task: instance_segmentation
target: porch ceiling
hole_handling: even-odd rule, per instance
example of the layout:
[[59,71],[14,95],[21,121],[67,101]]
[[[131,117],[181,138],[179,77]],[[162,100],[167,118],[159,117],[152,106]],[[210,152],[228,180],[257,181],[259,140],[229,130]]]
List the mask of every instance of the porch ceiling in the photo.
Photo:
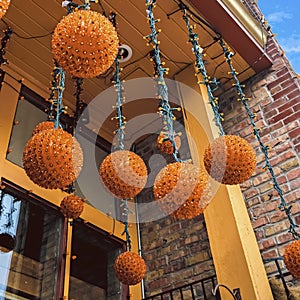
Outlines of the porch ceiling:
[[[51,35],[56,25],[67,12],[61,5],[62,0],[49,0],[45,1],[35,0],[12,0],[9,8],[1,23],[1,29],[5,29],[7,24],[13,29],[14,33],[8,45],[6,56],[11,63],[32,76],[42,84],[42,88],[47,91],[51,78],[50,74],[53,67],[51,48]],[[101,3],[107,15],[112,11],[117,13],[118,31],[121,43],[129,45],[133,51],[133,55],[130,61],[123,63],[123,79],[131,79],[141,77],[151,77],[153,73],[153,66],[147,55],[151,49],[147,46],[143,37],[150,32],[145,13],[145,2],[141,0],[102,0]],[[162,21],[157,25],[163,30],[159,37],[162,54],[170,70],[169,74],[170,78],[194,62],[194,56],[191,50],[191,46],[188,42],[185,24],[182,18],[181,12],[177,11],[178,6],[174,0],[164,0],[159,2],[154,14]],[[245,51],[239,47],[238,39],[245,35],[243,30],[238,32],[239,25],[233,22],[229,22],[232,18],[228,12],[220,7],[220,1],[214,0],[208,1],[213,5],[204,6],[204,1],[190,0],[187,4],[193,6],[199,16],[201,11],[208,22],[215,22],[220,33],[224,30],[224,36],[228,37],[228,42],[232,47],[236,45],[236,54],[232,60],[239,74],[239,79],[243,81],[254,75],[257,69],[251,66],[255,58],[248,59]],[[213,43],[215,34],[201,23],[197,28],[199,35],[199,41],[207,55],[205,59],[208,74],[215,77],[223,83],[228,82],[228,68],[224,60],[221,49],[218,43]],[[88,103],[102,91],[110,87],[113,70],[110,70],[98,78],[84,80],[84,91],[82,95],[83,100]],[[65,103],[74,110],[74,81],[67,75],[65,94],[64,92]],[[249,47],[255,42],[245,38],[241,41],[245,44],[241,48]],[[101,5],[92,2],[91,9],[102,12]],[[236,35],[225,35],[229,30],[235,30]],[[219,25],[224,17],[224,28]],[[83,1],[76,0],[72,2],[81,4]],[[44,36],[37,38],[30,37]]]

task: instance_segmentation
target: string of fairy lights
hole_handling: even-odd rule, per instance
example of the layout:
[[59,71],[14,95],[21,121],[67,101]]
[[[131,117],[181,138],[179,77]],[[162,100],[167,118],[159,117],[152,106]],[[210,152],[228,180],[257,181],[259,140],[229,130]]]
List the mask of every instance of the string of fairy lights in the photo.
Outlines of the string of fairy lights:
[[159,113],[162,118],[163,128],[163,133],[166,137],[171,143],[174,150],[172,155],[177,162],[181,161],[178,155],[178,146],[175,141],[175,133],[173,121],[177,119],[176,118],[173,113],[174,110],[178,110],[178,108],[171,108],[168,97],[168,88],[165,81],[164,76],[168,74],[168,68],[164,67],[164,62],[161,61],[160,49],[159,47],[158,34],[160,33],[160,29],[156,30],[156,23],[160,21],[154,17],[153,10],[156,4],[156,0],[150,0],[146,2],[147,9],[146,10],[147,18],[149,22],[151,33],[144,38],[148,40],[148,45],[153,45],[153,50],[151,58],[154,62],[155,66],[155,74],[154,74],[157,87],[157,93],[159,101],[158,108]]
[[[123,110],[122,107],[125,102],[124,89],[121,78],[121,70],[119,61],[121,57],[120,50],[115,60],[115,75],[114,73],[115,82],[114,82],[116,90],[116,105],[114,106],[116,110],[116,116],[111,119],[117,120],[117,129],[114,133],[117,139],[117,143],[116,141],[115,144],[114,150],[124,150],[125,148],[124,142],[125,136],[125,130],[126,118],[123,114]],[[126,237],[126,242],[128,251],[131,251],[131,238],[129,230],[129,215],[131,212],[128,206],[128,199],[122,199],[121,203],[121,207],[123,211],[123,219],[124,229],[123,233]]]
[[86,10],[90,9],[90,6],[91,2],[98,3],[98,0],[84,0],[84,4],[82,5],[77,4],[72,2],[72,0],[68,1],[63,1],[62,4],[63,7],[67,7],[68,13],[68,14],[72,13],[75,9],[78,10],[82,9]]
[[63,103],[63,95],[65,87],[65,74],[64,70],[60,67],[56,61],[54,63],[54,68],[52,74],[52,81],[51,83],[52,85],[50,89],[50,96],[48,100],[50,103],[50,107],[48,111],[48,120],[54,122],[54,128],[58,128],[61,127],[60,118],[61,118],[61,114],[65,113],[66,111],[65,107]]
[[[264,168],[270,172],[274,187],[278,194],[281,202],[279,206],[280,210],[286,213],[290,226],[289,230],[295,239],[299,239],[300,235],[296,229],[300,227],[295,222],[291,214],[292,205],[287,204],[284,199],[283,192],[278,182],[273,168],[271,164],[268,152],[270,147],[263,144],[260,134],[260,131],[257,127],[255,121],[255,115],[251,110],[248,103],[249,99],[245,95],[243,88],[238,78],[238,74],[233,67],[232,59],[234,52],[229,50],[221,36],[219,35],[217,39],[223,51],[223,53],[230,69],[230,73],[234,81],[233,85],[236,89],[238,97],[238,101],[241,101],[246,111],[253,129],[253,132],[259,143],[261,150],[264,155],[266,164]],[[197,33],[193,32],[193,27],[190,23],[190,17],[187,11],[188,7],[181,1],[179,1],[179,7],[183,13],[183,18],[189,31],[189,40],[193,46],[193,51],[196,57],[195,64],[198,71],[203,77],[204,81],[197,82],[200,84],[205,84],[208,92],[209,102],[214,113],[214,119],[215,123],[219,129],[221,135],[225,134],[222,123],[224,119],[219,112],[218,98],[214,96],[211,87],[211,83],[215,84],[215,77],[212,81],[207,74],[203,59],[203,55],[198,41],[198,37]]]
[[233,85],[236,89],[238,97],[237,101],[241,101],[246,111],[253,129],[253,133],[259,143],[260,148],[264,156],[265,160],[265,165],[263,168],[269,171],[273,184],[274,189],[276,190],[279,196],[281,204],[277,207],[285,213],[287,217],[290,224],[289,231],[295,239],[299,239],[300,237],[299,225],[296,224],[291,214],[291,210],[294,205],[287,204],[284,198],[282,190],[277,179],[272,165],[271,164],[269,156],[269,146],[264,144],[260,135],[260,130],[256,125],[255,120],[256,116],[251,110],[249,104],[249,98],[245,94],[243,90],[243,86],[240,82],[237,75],[238,75],[233,65],[232,60],[233,53],[226,45],[222,38],[220,38],[219,42],[224,52],[225,58],[228,65],[230,69],[230,73],[234,81]]
[[[114,133],[116,141],[111,153],[102,163],[99,170],[100,176],[108,190],[121,201],[124,229],[123,233],[126,237],[126,251],[117,258],[114,266],[118,278],[125,284],[133,285],[141,281],[146,271],[145,262],[138,254],[131,252],[131,237],[129,231],[129,216],[130,212],[128,204],[145,186],[147,179],[147,169],[142,159],[133,152],[125,150],[124,138],[126,121],[122,107],[125,101],[120,64],[119,41],[114,22],[115,14],[106,18],[102,4],[96,0],[85,0],[81,6],[70,1],[63,1],[63,6],[67,8],[67,16],[59,22],[52,35],[52,50],[55,61],[52,77],[52,85],[49,101],[48,120],[50,124],[39,124],[34,130],[32,138],[28,141],[23,154],[24,169],[29,178],[39,186],[50,189],[64,188],[73,183],[82,168],[83,156],[79,143],[61,128],[60,117],[65,111],[63,104],[63,94],[65,87],[65,71],[76,78],[77,89],[76,100],[77,108],[83,103],[80,99],[83,78],[91,78],[100,76],[109,70],[115,64],[114,82],[116,90],[116,116],[112,118],[117,121],[117,129]],[[225,184],[238,184],[249,178],[255,169],[255,151],[238,137],[226,136],[222,125],[223,117],[219,110],[219,100],[214,95],[215,89],[221,84],[218,80],[209,76],[205,68],[203,49],[219,43],[229,67],[239,101],[243,104],[252,125],[254,134],[258,141],[266,162],[265,169],[270,172],[274,187],[280,198],[279,209],[285,213],[290,224],[289,230],[295,239],[299,242],[300,234],[291,213],[292,205],[287,204],[275,175],[268,153],[269,147],[264,145],[255,121],[255,116],[250,109],[247,98],[232,62],[233,53],[227,46],[218,32],[204,20],[194,14],[182,0],[174,0],[179,6],[178,11],[182,11],[195,59],[196,74],[199,85],[205,85],[208,93],[209,102],[214,114],[214,121],[219,130],[219,134],[227,144],[236,143],[241,149],[233,149],[230,165],[221,176],[218,167],[212,165],[213,145],[225,155],[217,138],[205,151],[204,165],[210,175],[218,181]],[[153,12],[158,0],[146,0],[146,14],[150,29],[150,34],[144,37],[154,49],[139,59],[143,59],[149,55],[155,66],[154,78],[157,88],[158,112],[162,120],[163,141],[167,140],[171,142],[174,164],[167,165],[168,175],[178,178],[178,169],[186,167],[186,185],[190,184],[192,176],[196,182],[192,197],[186,200],[183,206],[179,200],[180,207],[171,213],[176,219],[189,219],[203,212],[211,198],[207,189],[208,175],[189,162],[185,162],[180,159],[174,126],[175,117],[173,112],[180,108],[172,108],[169,102],[168,88],[164,77],[169,73],[162,59],[158,37],[161,30],[156,28],[158,21]],[[79,217],[83,210],[83,200],[73,194],[64,198],[61,203],[61,210],[66,217],[73,219]],[[190,20],[208,28],[214,41],[202,49],[199,43],[199,38]],[[2,65],[7,62],[4,57],[7,43],[13,32],[11,29],[7,28],[1,41],[0,61]],[[154,186],[155,199],[159,201],[166,196],[160,194],[167,179],[159,175]],[[241,166],[237,163],[246,152],[250,160],[245,161],[244,174],[237,175],[236,169]],[[102,14],[89,10],[92,2],[99,3],[102,9]],[[86,26],[90,21],[93,25],[91,41],[86,42],[87,34]],[[12,215],[14,208],[12,203],[11,213],[8,217],[7,227],[11,227],[13,223]],[[131,185],[118,176],[118,172],[124,172],[122,175],[134,181]],[[74,147],[79,157],[76,162],[70,158],[74,153]],[[98,37],[104,33],[106,40],[103,44]],[[23,37],[27,39],[43,37],[47,35]],[[70,34],[62,34],[66,28],[70,29]],[[116,171],[115,163],[123,167]],[[176,201],[171,197],[168,206]],[[41,161],[40,157],[46,156],[46,161]],[[0,205],[4,203],[1,193]],[[53,151],[54,157],[48,155]],[[127,66],[140,61],[136,60]],[[75,118],[79,117],[76,111]],[[215,171],[216,177],[212,175]]]
[[123,114],[123,110],[122,107],[125,101],[124,93],[124,89],[121,78],[120,79],[121,71],[120,65],[119,61],[121,57],[119,53],[115,61],[115,73],[113,77],[115,78],[115,82],[114,82],[116,90],[117,98],[115,108],[117,113],[115,117],[112,118],[112,120],[117,120],[117,125],[118,123],[117,129],[114,133],[117,138],[117,142],[114,143],[116,144],[115,148],[120,150],[124,150],[125,146],[124,145],[125,132],[126,118]]
[[215,78],[212,79],[208,76],[203,59],[204,54],[202,53],[202,49],[199,44],[198,39],[198,34],[193,31],[194,27],[190,23],[190,18],[187,12],[187,6],[180,0],[179,7],[183,13],[183,18],[185,22],[188,29],[189,37],[189,41],[193,46],[193,51],[195,55],[195,64],[197,72],[196,75],[201,74],[203,78],[203,81],[198,81],[198,84],[203,84],[206,86],[209,100],[211,106],[214,113],[214,121],[219,130],[220,135],[225,135],[225,133],[222,124],[223,118],[219,112],[218,97],[213,96],[213,91],[211,87],[211,84],[217,85],[218,84]]

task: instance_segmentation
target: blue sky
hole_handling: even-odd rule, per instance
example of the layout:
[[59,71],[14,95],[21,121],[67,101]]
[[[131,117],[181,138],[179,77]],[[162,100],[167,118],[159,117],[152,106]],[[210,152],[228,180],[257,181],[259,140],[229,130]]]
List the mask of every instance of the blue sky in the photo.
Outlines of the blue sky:
[[300,75],[300,0],[258,0],[258,5],[265,17],[271,27],[273,33],[277,34],[276,38],[285,52],[286,55],[289,59],[295,71]]

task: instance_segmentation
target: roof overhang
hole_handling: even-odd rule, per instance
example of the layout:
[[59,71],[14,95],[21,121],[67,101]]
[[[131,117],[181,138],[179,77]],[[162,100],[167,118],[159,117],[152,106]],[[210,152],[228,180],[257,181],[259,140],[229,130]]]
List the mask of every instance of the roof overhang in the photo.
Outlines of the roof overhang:
[[208,1],[190,0],[189,1],[194,7],[215,29],[221,33],[225,41],[242,56],[245,60],[257,73],[271,66],[272,62],[270,58],[265,51],[265,47],[267,40],[267,33],[263,27],[250,13],[246,7],[242,4],[240,0],[210,0]]

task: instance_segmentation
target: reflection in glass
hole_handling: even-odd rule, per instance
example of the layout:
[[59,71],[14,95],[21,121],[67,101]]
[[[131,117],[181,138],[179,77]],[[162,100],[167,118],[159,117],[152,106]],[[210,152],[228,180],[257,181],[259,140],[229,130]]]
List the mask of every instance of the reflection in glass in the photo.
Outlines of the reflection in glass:
[[120,252],[120,248],[122,244],[117,243],[103,236],[98,232],[78,222],[74,222],[72,245],[72,253],[73,259],[71,262],[70,285],[69,298],[79,300],[92,300],[96,299],[103,300],[113,300],[122,299],[121,285],[114,274],[113,265],[115,258]]
[[11,149],[11,152],[8,152],[7,157],[8,160],[21,167],[23,166],[22,159],[23,154],[23,150],[29,139],[31,138],[34,127],[39,123],[47,120],[47,114],[43,111],[25,99],[19,100],[15,117],[15,121],[17,121],[19,125],[14,125],[12,130],[11,137],[9,144],[9,149]]
[[[14,207],[15,210],[12,216],[13,223],[12,232],[15,236],[15,243],[14,250],[7,253],[0,253],[0,299],[39,299],[46,300],[55,299],[58,268],[59,265],[58,258],[60,243],[60,235],[62,223],[62,218],[52,213],[51,209],[26,201],[17,201]],[[15,198],[10,195],[5,195],[3,203],[5,207],[4,214],[7,214],[9,205]]]

